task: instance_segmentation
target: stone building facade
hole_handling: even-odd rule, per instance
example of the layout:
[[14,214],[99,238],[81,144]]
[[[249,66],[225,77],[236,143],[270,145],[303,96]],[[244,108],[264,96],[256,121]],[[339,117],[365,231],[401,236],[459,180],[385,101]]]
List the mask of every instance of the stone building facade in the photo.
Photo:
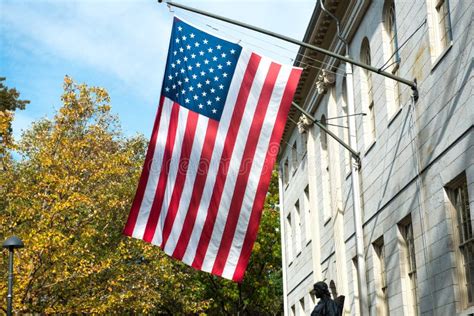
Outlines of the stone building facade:
[[[314,282],[323,280],[330,284],[332,291],[345,296],[345,315],[468,315],[474,313],[474,145],[473,58],[472,23],[474,0],[326,0],[323,6],[339,19],[342,38],[347,40],[351,58],[417,82],[419,97],[415,103],[409,86],[354,66],[353,71],[353,93],[355,128],[349,129],[348,108],[350,94],[344,63],[307,49],[301,49],[295,64],[305,69],[294,100],[348,144],[351,135],[355,135],[361,165],[354,169],[349,152],[319,128],[305,120],[295,108],[291,110],[283,138],[279,157],[280,181],[280,197],[285,315],[309,315],[317,300],[310,292]],[[345,46],[337,36],[336,21],[323,11],[318,0],[303,41],[345,55]],[[364,271],[360,271],[357,257],[355,216],[359,214],[361,223]],[[353,172],[357,172],[360,180],[357,184],[360,194],[354,197]],[[354,200],[361,204],[360,213],[354,212]]]

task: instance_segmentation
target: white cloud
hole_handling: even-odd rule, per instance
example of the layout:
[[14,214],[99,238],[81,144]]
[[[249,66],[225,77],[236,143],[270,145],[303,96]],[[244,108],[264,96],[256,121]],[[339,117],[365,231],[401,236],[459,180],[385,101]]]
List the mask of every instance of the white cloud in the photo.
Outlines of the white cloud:
[[[0,0],[0,46],[4,45],[6,60],[0,60],[0,67],[6,66],[10,82],[21,91],[23,97],[33,102],[24,112],[18,112],[14,124],[15,137],[19,136],[21,130],[27,128],[33,119],[52,114],[51,105],[56,103],[60,94],[61,78],[64,74],[72,75],[76,80],[106,87],[111,94],[114,109],[120,116],[126,131],[133,133],[139,131],[148,135],[152,125],[147,123],[152,117],[160,91],[173,16],[164,4],[159,4],[153,0]],[[289,1],[283,0],[228,0],[205,1],[177,0],[184,4],[219,14],[290,36],[302,38],[314,6],[314,0]],[[185,19],[206,31],[213,31],[208,25],[218,29],[217,34],[222,37],[242,41],[242,45],[282,62],[289,64],[298,48],[293,45],[269,38],[260,34],[177,9],[172,9]],[[282,46],[293,51],[288,53]]]
[[167,50],[171,16],[162,11],[156,10],[156,3],[151,6],[149,1],[141,3],[120,1],[116,2],[106,1],[93,2],[60,2],[20,3],[1,3],[3,13],[1,21],[4,31],[17,32],[32,40],[45,50],[72,63],[83,64],[93,68],[117,77],[132,89],[139,89],[138,94],[147,93],[149,86],[137,84],[137,80],[147,83],[156,87],[161,79],[164,55]]
[[[155,78],[157,70],[162,72],[164,56],[167,50],[172,14],[154,1],[44,1],[23,3],[13,2],[1,4],[2,10],[6,13],[2,17],[3,23],[12,29],[46,46],[62,57],[75,62],[85,63],[103,71],[110,72],[125,82],[134,83],[138,75],[148,79]],[[311,1],[301,1],[261,0],[252,2],[246,1],[203,1],[198,7],[229,16],[293,36],[304,31],[304,27],[311,13]],[[287,64],[294,53],[280,50],[278,46],[268,46],[273,40],[256,33],[244,30],[194,14],[177,9],[173,9],[187,17],[191,16],[195,22],[206,30],[211,31],[206,25],[208,23],[218,27],[221,34],[234,39],[243,39],[245,44],[250,44],[255,50],[262,50]],[[279,41],[279,45],[297,51],[296,46]],[[189,3],[196,6],[196,2],[184,1]]]

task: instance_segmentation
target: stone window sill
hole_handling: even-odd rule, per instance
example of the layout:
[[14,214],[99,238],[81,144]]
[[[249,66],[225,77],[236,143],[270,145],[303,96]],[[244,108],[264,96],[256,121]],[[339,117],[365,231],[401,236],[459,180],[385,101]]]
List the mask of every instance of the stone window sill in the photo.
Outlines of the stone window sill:
[[331,216],[327,216],[324,220],[324,226],[326,226],[331,220]]
[[435,60],[433,63],[431,70],[431,72],[433,72],[445,57],[451,49],[453,45],[453,44],[452,40],[449,44],[443,51]]
[[390,126],[395,120],[399,115],[400,114],[402,110],[402,106],[398,106],[400,107],[395,111],[396,112],[392,114],[388,121],[388,125],[386,126],[390,127]]
[[365,151],[364,156],[367,156],[370,151],[374,148],[376,143],[376,139],[372,140],[366,148]]

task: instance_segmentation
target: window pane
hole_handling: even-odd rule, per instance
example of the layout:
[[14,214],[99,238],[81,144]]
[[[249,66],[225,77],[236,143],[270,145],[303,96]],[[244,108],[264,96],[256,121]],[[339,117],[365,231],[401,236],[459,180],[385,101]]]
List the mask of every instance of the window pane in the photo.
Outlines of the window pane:
[[452,181],[455,182],[450,186],[449,191],[450,199],[456,212],[456,217],[458,221],[457,225],[459,233],[459,247],[461,258],[461,268],[463,269],[462,278],[459,282],[460,285],[464,284],[465,288],[461,292],[463,296],[463,301],[470,304],[474,302],[474,242],[471,219],[468,193],[467,180],[464,173],[462,176]]
[[402,232],[405,243],[406,256],[405,258],[406,262],[407,274],[411,293],[411,297],[409,297],[409,301],[410,315],[418,315],[418,308],[417,285],[417,280],[416,261],[415,254],[416,254],[414,242],[413,228],[410,217],[410,221],[402,226],[401,232]]
[[440,51],[441,50],[447,47],[449,43],[450,39],[450,29],[449,12],[448,1],[438,1],[435,8],[437,16],[438,38],[440,47]]
[[396,24],[396,19],[395,4],[392,2],[389,9],[387,13],[387,26],[386,26],[389,38],[391,50],[391,56],[393,53],[392,60],[390,60],[394,63],[399,63],[400,61],[400,57],[398,51],[398,42]]
[[466,283],[468,295],[468,302],[473,302],[473,292],[474,284],[473,280],[474,272],[474,242],[471,241],[466,244],[463,247],[464,260],[466,276]]

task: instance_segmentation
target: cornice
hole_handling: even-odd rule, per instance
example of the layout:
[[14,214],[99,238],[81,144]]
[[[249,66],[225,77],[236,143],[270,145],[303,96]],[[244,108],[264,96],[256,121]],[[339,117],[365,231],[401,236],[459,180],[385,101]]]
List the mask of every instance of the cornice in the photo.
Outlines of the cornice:
[[[324,94],[324,86],[319,79],[326,76],[323,72],[323,68],[329,70],[335,70],[339,64],[339,60],[305,48],[300,48],[296,59],[294,65],[304,69],[295,93],[294,101],[299,104],[311,113],[315,113],[321,101]],[[340,54],[345,54],[343,44],[338,38],[336,32],[336,22],[320,8],[318,0],[316,5],[306,31],[303,41]],[[339,18],[343,37],[350,43],[372,0],[325,0],[325,6],[328,10]],[[287,120],[283,134],[280,153],[283,153],[287,143],[293,131],[297,126],[294,122],[298,122],[301,114],[296,108],[292,107],[288,115],[290,119]]]

